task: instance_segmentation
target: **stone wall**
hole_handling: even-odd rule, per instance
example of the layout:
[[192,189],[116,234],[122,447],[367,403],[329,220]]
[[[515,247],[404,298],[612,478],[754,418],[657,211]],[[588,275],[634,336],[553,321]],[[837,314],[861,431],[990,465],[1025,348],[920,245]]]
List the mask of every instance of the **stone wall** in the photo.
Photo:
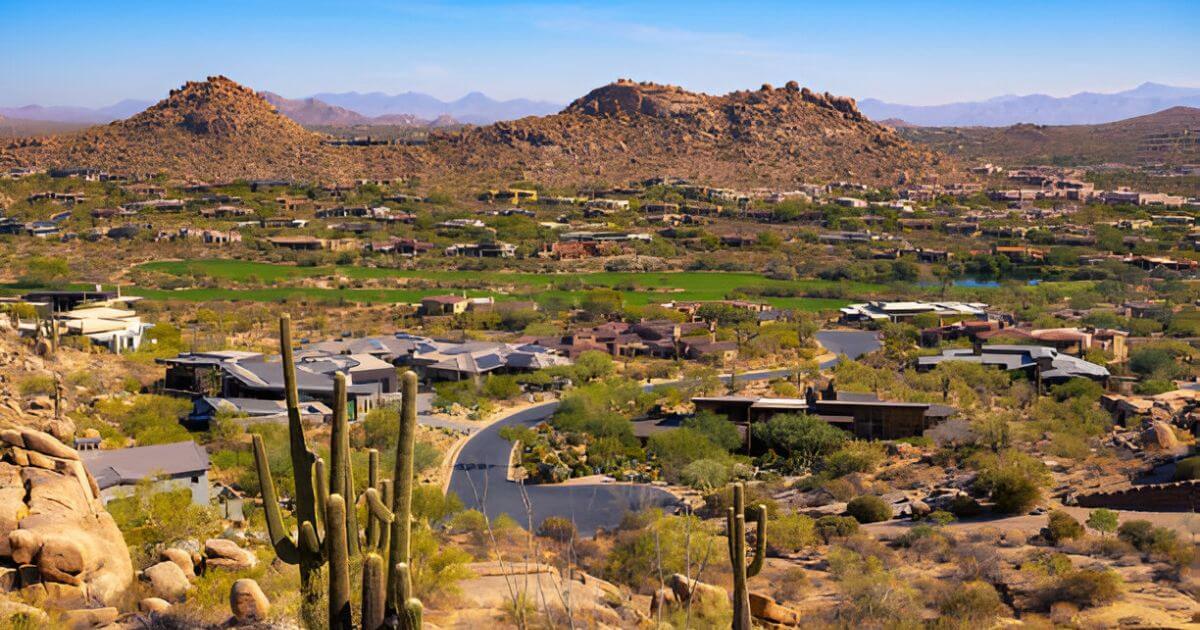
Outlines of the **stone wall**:
[[1097,493],[1079,496],[1077,500],[1079,507],[1102,508],[1139,511],[1174,512],[1189,512],[1200,511],[1200,479],[1170,483],[1141,485],[1117,491]]

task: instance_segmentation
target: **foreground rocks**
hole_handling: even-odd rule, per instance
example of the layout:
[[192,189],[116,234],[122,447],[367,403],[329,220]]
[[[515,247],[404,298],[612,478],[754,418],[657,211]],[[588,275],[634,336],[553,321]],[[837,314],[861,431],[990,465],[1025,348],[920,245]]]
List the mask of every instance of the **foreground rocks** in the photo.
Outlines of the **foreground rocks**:
[[71,609],[118,604],[133,582],[133,568],[122,535],[111,517],[105,510],[95,481],[80,462],[77,452],[49,433],[28,429],[5,429],[0,432],[0,564],[15,565],[18,569],[0,574],[0,587],[50,607]]
[[246,578],[235,581],[230,590],[229,600],[233,621],[239,624],[246,624],[265,621],[270,611],[270,602],[255,580]]

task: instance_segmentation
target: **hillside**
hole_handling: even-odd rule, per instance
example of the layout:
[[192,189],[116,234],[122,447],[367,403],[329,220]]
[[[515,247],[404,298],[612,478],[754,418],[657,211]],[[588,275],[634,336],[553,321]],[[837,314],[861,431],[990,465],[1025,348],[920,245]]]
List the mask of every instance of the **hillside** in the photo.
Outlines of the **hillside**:
[[327,150],[321,143],[321,136],[308,131],[283,115],[251,90],[220,75],[203,82],[189,82],[163,100],[131,118],[91,128],[77,134],[23,142],[22,146],[10,148],[10,160],[53,166],[88,166],[135,173],[169,172],[176,175],[217,179],[232,179],[240,177],[316,177],[345,170],[349,164],[341,155]]
[[[221,76],[187,84],[164,100],[132,118],[72,135],[10,142],[0,155],[0,165],[89,166],[131,173],[168,172],[176,176],[218,180],[267,177],[346,181],[361,176],[393,177],[416,174],[429,181],[484,182],[529,178],[555,185],[624,180],[668,174],[727,185],[771,185],[844,178],[891,185],[905,178],[951,170],[933,152],[913,146],[891,130],[864,118],[852,99],[814,93],[795,84],[716,96],[687,92],[677,87],[620,81],[594,90],[557,114],[458,130],[436,130],[425,146],[340,147],[323,142],[328,137],[306,130],[253,91]],[[303,101],[300,107],[336,118],[344,113]]]
[[1185,164],[1200,161],[1200,108],[1174,107],[1157,113],[1099,125],[1048,126],[1023,124],[1000,128],[972,127],[958,128],[911,127],[898,129],[899,135],[947,154],[971,160],[989,160],[1007,163],[1051,163],[1077,165],[1117,162],[1133,164],[1161,163],[1168,164]]
[[621,80],[595,90],[572,103],[559,114],[500,123],[435,138],[430,147],[454,171],[488,170],[507,165],[541,181],[560,182],[588,180],[621,181],[628,178],[668,174],[723,184],[782,184],[810,180],[850,178],[893,184],[900,178],[943,168],[933,153],[912,146],[890,130],[868,120],[858,111],[852,99],[814,93],[792,82],[783,88],[764,87],[757,91],[740,91],[721,96],[692,93],[677,87]]

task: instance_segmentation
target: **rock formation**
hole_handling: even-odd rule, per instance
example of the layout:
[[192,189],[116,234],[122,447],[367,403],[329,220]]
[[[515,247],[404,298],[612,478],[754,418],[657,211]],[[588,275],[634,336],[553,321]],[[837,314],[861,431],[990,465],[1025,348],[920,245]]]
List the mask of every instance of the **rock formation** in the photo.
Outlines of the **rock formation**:
[[9,589],[62,609],[88,608],[116,604],[123,596],[133,581],[133,569],[122,535],[101,502],[97,485],[80,461],[77,453],[50,434],[30,429],[6,429],[0,432],[0,573],[11,573],[12,579],[0,581]]

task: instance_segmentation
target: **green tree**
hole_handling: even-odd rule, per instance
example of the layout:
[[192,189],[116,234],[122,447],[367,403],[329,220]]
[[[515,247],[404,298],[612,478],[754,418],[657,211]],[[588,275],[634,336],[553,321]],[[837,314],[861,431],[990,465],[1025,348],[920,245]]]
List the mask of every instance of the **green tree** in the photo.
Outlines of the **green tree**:
[[1119,523],[1119,516],[1117,512],[1104,508],[1099,508],[1090,512],[1086,522],[1088,527],[1098,532],[1104,537],[1116,531]]
[[781,414],[773,417],[766,422],[757,423],[752,425],[753,438],[786,458],[793,470],[811,469],[819,463],[823,457],[840,448],[849,438],[849,434],[834,427],[820,418],[806,414]]

